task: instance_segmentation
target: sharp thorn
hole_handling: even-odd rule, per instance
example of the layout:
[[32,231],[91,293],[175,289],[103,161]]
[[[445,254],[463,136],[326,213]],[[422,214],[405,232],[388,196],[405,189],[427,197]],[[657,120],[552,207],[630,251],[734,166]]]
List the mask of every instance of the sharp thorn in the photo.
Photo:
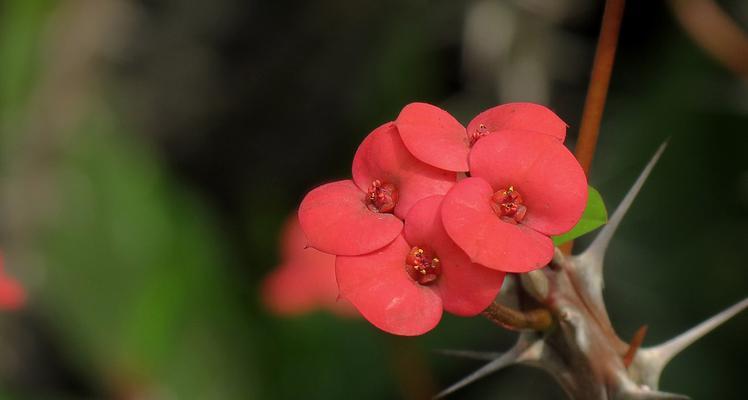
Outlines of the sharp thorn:
[[746,298],[681,334],[660,345],[645,349],[649,356],[660,362],[662,368],[674,357],[697,340],[704,336],[748,307],[748,298]]
[[518,352],[514,349],[508,352],[503,354],[467,376],[459,381],[450,386],[438,394],[433,398],[434,400],[441,399],[450,394],[490,374],[506,367],[514,364],[517,362]]
[[587,249],[579,255],[574,257],[571,265],[578,277],[582,282],[593,303],[604,318],[608,320],[607,312],[604,303],[602,293],[604,285],[603,276],[603,264],[605,252],[620,223],[667,146],[668,141],[661,144],[612,215],[607,223],[601,230]]
[[[591,265],[598,269],[602,269],[602,263],[604,255],[610,242],[620,223],[637,196],[648,177],[667,146],[668,141],[664,141],[659,147],[614,212],[607,223],[595,238],[592,243],[580,256],[580,258],[585,258],[585,264]],[[600,270],[600,280],[602,274]]]
[[630,343],[629,348],[623,358],[624,365],[627,369],[631,365],[638,350],[641,346],[646,335],[648,329],[648,325],[642,325],[635,333]]
[[685,332],[666,342],[656,346],[639,349],[629,370],[639,377],[637,381],[641,384],[645,384],[654,389],[658,388],[661,374],[663,370],[672,358],[696,341],[748,307],[748,297]]

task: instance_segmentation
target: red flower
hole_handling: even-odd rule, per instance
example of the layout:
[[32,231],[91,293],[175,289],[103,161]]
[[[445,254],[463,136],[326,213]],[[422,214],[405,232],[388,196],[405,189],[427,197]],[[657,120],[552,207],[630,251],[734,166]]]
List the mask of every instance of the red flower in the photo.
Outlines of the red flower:
[[464,252],[457,247],[447,235],[441,222],[440,211],[443,196],[432,196],[420,201],[413,206],[407,216],[403,233],[387,246],[370,254],[355,256],[337,256],[336,273],[341,297],[349,300],[367,320],[384,331],[400,335],[420,335],[434,328],[439,321],[444,310],[463,316],[475,315],[482,311],[493,301],[503,282],[504,274],[472,263]]
[[435,168],[419,161],[407,151],[393,123],[387,123],[377,128],[365,138],[355,154],[352,170],[353,180],[338,181],[323,185],[311,191],[303,200],[299,209],[299,221],[312,247],[327,253],[339,255],[360,255],[379,249],[393,241],[402,231],[402,220],[414,203],[423,198],[446,193],[456,180],[456,174]]
[[22,286],[14,279],[6,275],[3,270],[3,260],[0,256],[0,309],[5,310],[16,310],[21,308],[25,304],[26,298],[26,293]]
[[[487,307],[499,291],[505,272],[526,272],[546,265],[554,254],[550,236],[568,231],[577,223],[586,205],[587,187],[585,175],[574,157],[563,145],[566,127],[561,119],[545,107],[527,103],[515,103],[495,107],[479,115],[465,128],[448,113],[434,106],[422,103],[411,103],[403,109],[396,121],[377,128],[364,140],[354,157],[351,180],[333,182],[314,189],[304,199],[299,210],[299,221],[311,246],[323,252],[336,255],[335,270],[340,296],[350,301],[367,320],[387,332],[402,335],[417,335],[429,331],[438,323],[444,310],[463,316],[475,315]],[[469,177],[455,184],[458,171],[469,171]]]
[[524,272],[543,267],[553,256],[553,245],[549,236],[563,233],[571,229],[580,219],[586,205],[587,185],[585,174],[572,154],[553,136],[518,130],[504,130],[500,133],[480,139],[472,148],[469,159],[471,177],[460,181],[445,197],[442,207],[442,218],[446,231],[458,246],[467,253],[472,261],[491,268],[508,272]]
[[476,116],[468,125],[466,129],[451,115],[438,107],[424,103],[411,103],[403,108],[395,123],[405,145],[416,158],[435,167],[451,171],[468,171],[468,154],[472,145],[490,133],[502,130],[523,130],[537,132],[549,135],[563,142],[567,126],[558,116],[546,107],[531,103],[510,103],[494,107]]
[[263,283],[262,290],[263,301],[272,312],[283,315],[296,315],[306,313],[318,309],[326,309],[340,315],[355,315],[355,309],[346,300],[338,299],[338,289],[335,277],[335,256],[323,253],[307,246],[305,237],[294,214],[286,223],[282,233],[282,253],[283,263],[266,277]]

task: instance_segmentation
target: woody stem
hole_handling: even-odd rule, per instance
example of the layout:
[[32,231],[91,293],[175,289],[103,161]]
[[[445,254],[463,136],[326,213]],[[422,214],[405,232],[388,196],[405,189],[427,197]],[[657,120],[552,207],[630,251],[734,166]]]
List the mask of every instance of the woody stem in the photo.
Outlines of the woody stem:
[[[617,45],[624,8],[625,0],[607,0],[605,5],[599,38],[595,54],[577,142],[575,149],[575,154],[585,173],[589,177],[590,168],[596,149],[600,126],[605,105],[616,52]],[[569,254],[574,242],[569,242],[561,247],[565,254]]]
[[494,302],[482,312],[482,315],[494,323],[506,329],[518,331],[523,330],[530,330],[543,331],[548,329],[552,324],[553,320],[549,310],[540,308],[528,311],[519,311],[496,302]]

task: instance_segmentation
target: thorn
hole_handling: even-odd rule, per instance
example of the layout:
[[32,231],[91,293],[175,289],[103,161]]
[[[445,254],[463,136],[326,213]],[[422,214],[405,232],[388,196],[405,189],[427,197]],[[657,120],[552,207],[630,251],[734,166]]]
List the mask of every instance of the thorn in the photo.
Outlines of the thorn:
[[443,355],[456,357],[476,360],[489,361],[493,360],[501,356],[501,353],[493,352],[484,352],[464,350],[438,349],[433,352]]
[[637,351],[641,346],[648,329],[648,325],[642,325],[635,333],[630,343],[629,348],[626,353],[623,357],[623,361],[626,368],[628,368],[632,363]]
[[503,354],[467,376],[439,393],[433,398],[434,400],[441,399],[450,394],[492,373],[514,364],[517,362],[518,352],[516,348],[514,348],[508,352]]
[[667,146],[668,140],[661,144],[612,215],[607,223],[601,230],[587,249],[576,257],[571,264],[576,274],[585,288],[593,304],[604,319],[609,320],[603,299],[602,292],[604,286],[603,275],[603,262],[608,246],[620,223]]
[[[497,354],[490,362],[449,387],[438,394],[433,399],[435,400],[440,399],[492,373],[512,365],[523,363],[537,363],[541,358],[545,350],[545,344],[543,340],[537,340],[528,334],[520,334],[517,342],[508,352],[501,354]],[[483,353],[484,355],[489,353]]]
[[584,264],[589,265],[597,270],[598,277],[602,282],[602,264],[605,253],[610,242],[620,223],[641,189],[657,162],[668,145],[668,141],[664,141],[659,147],[616,209],[605,226],[601,230],[592,243],[579,257],[585,260]]
[[640,377],[642,382],[653,388],[657,388],[659,384],[659,379],[663,370],[670,360],[697,340],[704,336],[748,307],[748,297],[740,301],[683,333],[673,338],[666,342],[656,346],[640,349],[635,356],[632,366]]
[[728,320],[747,308],[748,308],[748,297],[713,316],[685,332],[662,344],[647,350],[657,354],[662,362],[663,366],[675,356],[699,339],[712,331]]

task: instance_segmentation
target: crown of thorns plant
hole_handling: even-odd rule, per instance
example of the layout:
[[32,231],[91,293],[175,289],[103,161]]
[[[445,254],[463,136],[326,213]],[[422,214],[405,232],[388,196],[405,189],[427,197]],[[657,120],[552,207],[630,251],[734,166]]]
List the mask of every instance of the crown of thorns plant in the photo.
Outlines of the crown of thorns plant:
[[[620,338],[612,327],[603,299],[603,265],[606,251],[619,225],[666,146],[663,143],[626,195],[610,219],[586,250],[576,256],[566,256],[558,248],[548,267],[525,274],[513,276],[511,289],[502,291],[494,307],[523,305],[521,308],[530,312],[515,317],[513,329],[520,331],[516,344],[508,351],[502,354],[482,352],[445,350],[444,354],[488,361],[483,367],[441,392],[437,397],[443,397],[483,377],[512,365],[521,364],[539,368],[549,372],[573,399],[689,399],[684,395],[658,391],[660,375],[670,360],[697,340],[748,307],[748,299],[744,299],[689,330],[659,345],[651,347],[640,347],[647,326],[639,329],[630,342]],[[494,319],[499,324],[506,319]]]
[[466,129],[442,109],[421,102],[406,106],[396,121],[380,126],[364,139],[353,160],[353,179],[329,183],[312,190],[302,201],[298,215],[299,224],[292,218],[283,240],[287,263],[267,281],[266,300],[275,311],[290,313],[300,312],[319,306],[350,316],[351,303],[365,319],[382,330],[398,335],[421,335],[437,326],[443,310],[461,316],[482,315],[504,328],[520,332],[516,345],[504,354],[444,350],[445,354],[488,360],[486,365],[438,394],[443,397],[491,373],[514,364],[532,365],[550,373],[573,399],[680,399],[688,397],[659,391],[659,377],[667,362],[691,343],[748,306],[746,299],[668,342],[651,348],[640,348],[647,327],[641,328],[630,342],[619,337],[612,326],[602,297],[604,254],[616,230],[666,146],[661,146],[588,249],[572,257],[556,247],[603,224],[608,218],[598,192],[588,187],[581,166],[562,144],[567,126],[552,111],[539,105],[523,103],[501,105],[479,115]]
[[[353,308],[376,327],[396,335],[420,335],[436,327],[444,311],[461,316],[482,315],[501,327],[519,332],[516,344],[503,354],[443,349],[444,354],[487,361],[481,368],[437,394],[442,398],[485,376],[517,363],[548,371],[571,398],[586,400],[631,399],[684,399],[688,396],[659,391],[659,377],[669,361],[692,343],[748,307],[748,297],[667,342],[651,347],[641,347],[648,327],[642,326],[629,341],[621,338],[613,328],[603,298],[603,267],[605,254],[615,232],[667,145],[662,144],[609,219],[599,192],[588,186],[586,178],[595,149],[623,11],[624,0],[607,0],[575,154],[564,148],[567,125],[547,107],[529,103],[514,103],[496,106],[480,114],[464,127],[443,109],[424,103],[407,104],[396,119],[377,128],[364,139],[353,160],[352,179],[324,184],[307,194],[284,234],[284,265],[268,277],[263,297],[271,309],[287,314],[321,307],[348,316]],[[571,240],[604,225],[589,247],[577,255],[571,255]]]

